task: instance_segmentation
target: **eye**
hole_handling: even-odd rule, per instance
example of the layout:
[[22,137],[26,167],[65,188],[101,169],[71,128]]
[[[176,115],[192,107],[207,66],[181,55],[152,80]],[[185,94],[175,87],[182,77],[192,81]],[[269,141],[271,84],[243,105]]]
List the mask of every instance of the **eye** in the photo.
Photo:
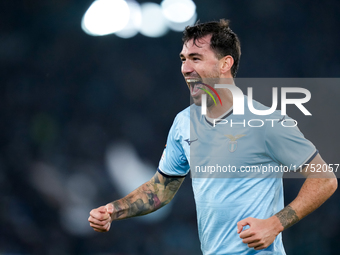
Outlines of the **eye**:
[[194,56],[193,61],[199,61],[201,59],[196,57],[195,57]]
[[181,58],[181,62],[185,62],[186,59],[185,58]]

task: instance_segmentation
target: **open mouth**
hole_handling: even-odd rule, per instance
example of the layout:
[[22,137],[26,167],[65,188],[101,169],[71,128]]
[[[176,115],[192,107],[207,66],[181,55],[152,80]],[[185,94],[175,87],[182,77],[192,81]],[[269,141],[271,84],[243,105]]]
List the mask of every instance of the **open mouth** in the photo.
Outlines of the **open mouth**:
[[218,99],[221,105],[222,105],[222,102],[220,97],[216,90],[211,86],[203,82],[202,79],[198,78],[186,78],[186,81],[189,87],[190,92],[192,97],[197,99],[203,93],[205,93],[209,95],[213,100],[216,106],[217,103],[212,93],[214,93]]
[[198,78],[187,78],[186,81],[189,87],[191,94],[193,97],[198,95],[201,91],[201,89],[203,86],[202,80]]

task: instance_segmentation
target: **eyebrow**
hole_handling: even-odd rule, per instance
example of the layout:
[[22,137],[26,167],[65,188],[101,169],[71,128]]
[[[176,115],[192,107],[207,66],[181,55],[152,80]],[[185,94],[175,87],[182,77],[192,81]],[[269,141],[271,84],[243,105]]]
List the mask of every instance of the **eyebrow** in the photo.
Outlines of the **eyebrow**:
[[[188,57],[190,58],[191,57],[200,56],[198,57],[203,57],[203,55],[198,53],[190,53]],[[179,56],[181,57],[179,58],[185,58],[185,57],[181,52]]]

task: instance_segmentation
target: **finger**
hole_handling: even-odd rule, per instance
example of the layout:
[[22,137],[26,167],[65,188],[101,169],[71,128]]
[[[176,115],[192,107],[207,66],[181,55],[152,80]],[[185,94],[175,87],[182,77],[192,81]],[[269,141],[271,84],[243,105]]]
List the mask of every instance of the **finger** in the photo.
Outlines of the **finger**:
[[90,226],[97,231],[107,231],[107,226],[105,225],[103,226],[91,223],[90,222]]
[[107,212],[110,214],[112,214],[114,210],[114,207],[112,203],[108,203],[105,207]]
[[94,231],[99,232],[107,232],[107,231],[100,228],[92,227]]
[[104,210],[101,208],[100,210],[99,208],[91,210],[90,215],[91,216],[96,219],[101,220],[101,221],[106,220],[111,217],[110,216],[108,212],[107,214],[105,207],[104,208],[103,206]]
[[103,214],[101,211],[102,208],[100,206],[99,208],[93,209],[90,211],[90,215],[93,217],[97,218],[100,217],[101,214]]
[[239,237],[243,239],[246,238],[250,237],[254,235],[253,231],[249,228],[250,229],[247,229],[243,231],[240,233]]
[[105,213],[106,211],[106,207],[104,206],[100,206],[102,207],[97,208],[98,211],[102,213]]
[[249,220],[250,220],[249,216],[248,218],[242,220],[237,223],[237,232],[238,234],[241,233],[242,230],[244,226],[248,225],[250,224]]
[[109,221],[104,227],[105,227],[106,231],[109,231],[111,224]]
[[237,232],[238,234],[242,231],[243,227],[242,223],[243,225],[243,219],[241,222],[240,220],[237,224]]
[[90,216],[88,219],[89,222],[92,223],[103,226],[106,225],[109,221],[109,219],[105,220],[102,221],[94,218]]
[[263,245],[263,242],[261,242],[258,240],[255,241],[250,243],[248,243],[248,247],[251,248],[258,247]]
[[251,236],[253,237],[249,237],[242,240],[243,243],[250,244],[251,243],[260,241],[260,239],[255,237],[256,236]]
[[111,223],[112,222],[106,222],[106,224],[102,225],[104,224],[98,224],[91,222],[90,221],[90,225],[92,228],[101,229],[99,230],[104,230],[108,231],[110,229]]
[[261,245],[254,247],[255,250],[259,250],[267,248],[265,245]]

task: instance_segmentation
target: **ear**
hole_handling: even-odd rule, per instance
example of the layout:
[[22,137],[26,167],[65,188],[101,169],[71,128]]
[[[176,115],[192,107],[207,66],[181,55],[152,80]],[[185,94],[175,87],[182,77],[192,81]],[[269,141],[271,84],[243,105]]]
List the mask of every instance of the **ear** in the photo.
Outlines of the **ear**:
[[231,69],[234,63],[234,60],[232,56],[228,55],[229,56],[226,56],[220,59],[220,70],[222,74],[227,74],[229,70],[230,73],[231,71]]

